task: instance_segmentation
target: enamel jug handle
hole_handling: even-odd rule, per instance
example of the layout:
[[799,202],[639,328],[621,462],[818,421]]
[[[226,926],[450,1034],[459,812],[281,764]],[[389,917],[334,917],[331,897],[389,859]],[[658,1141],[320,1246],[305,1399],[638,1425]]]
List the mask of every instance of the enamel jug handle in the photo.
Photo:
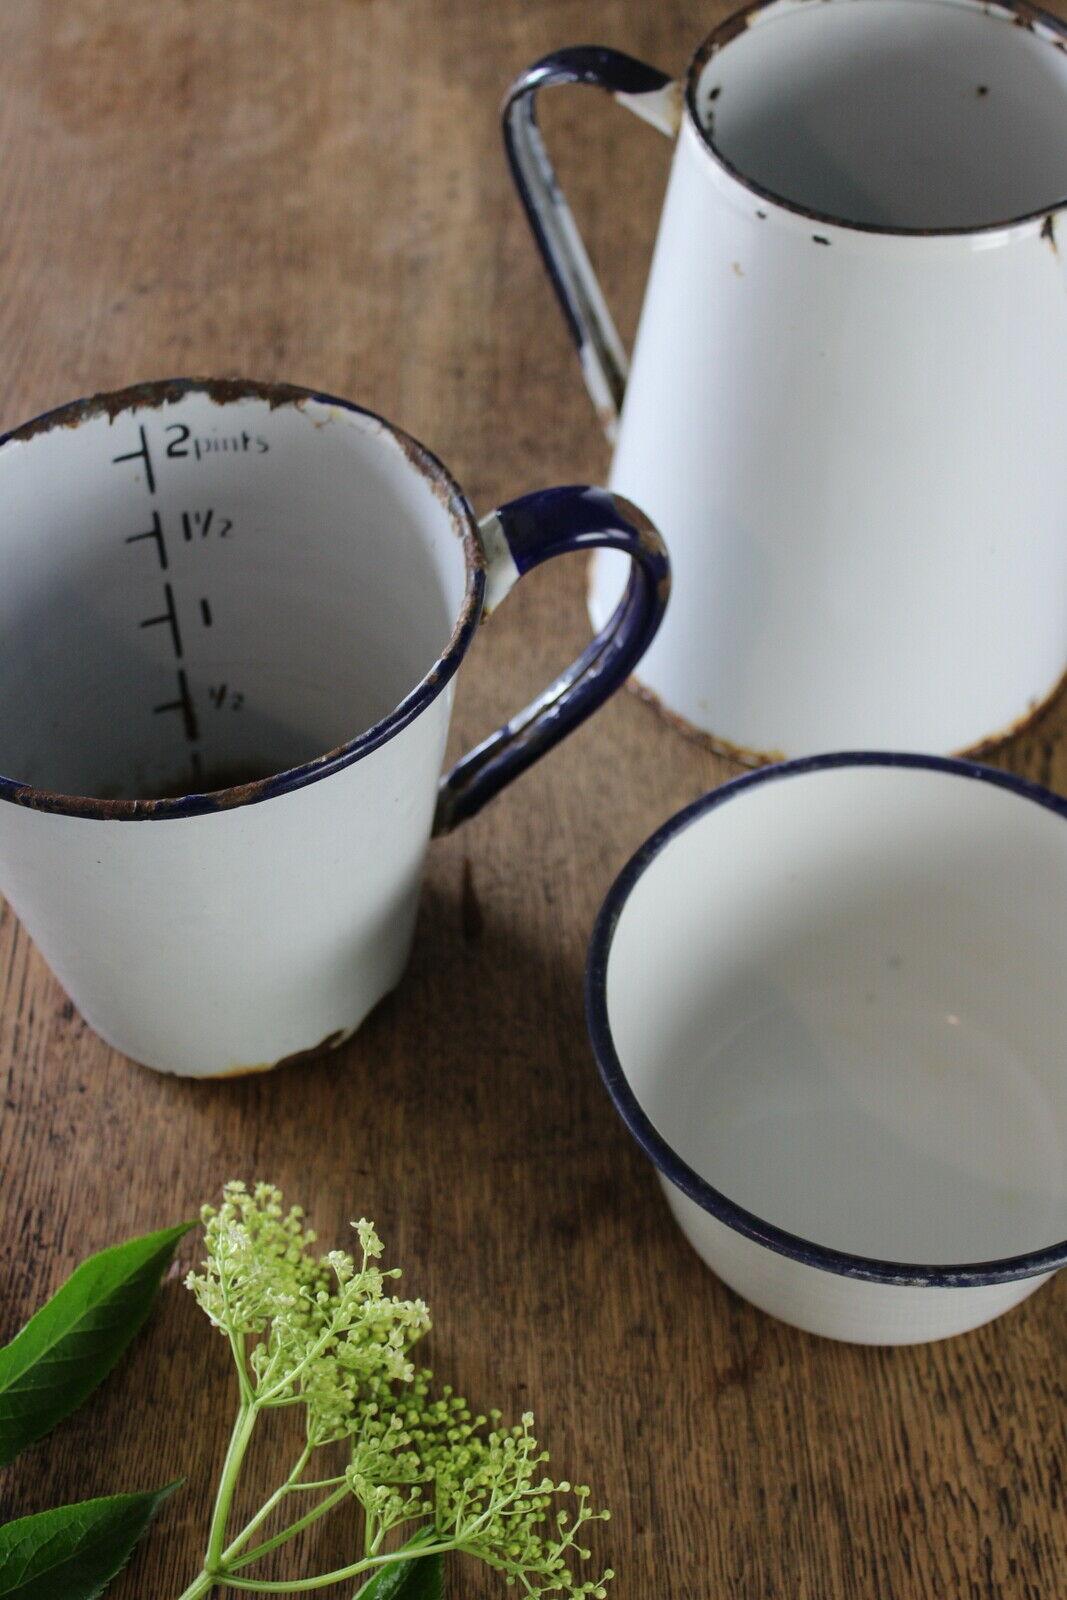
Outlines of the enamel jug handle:
[[497,608],[521,576],[556,556],[606,547],[629,555],[632,565],[628,586],[613,616],[574,662],[525,708],[464,757],[441,779],[433,833],[444,834],[479,811],[484,804],[600,707],[626,681],[659,628],[671,587],[668,557],[660,535],[639,510],[621,496],[581,485],[542,490],[509,502],[481,520],[479,531],[485,558],[484,618]]
[[536,97],[541,89],[560,84],[589,84],[611,93],[619,103],[673,138],[681,119],[682,87],[662,72],[616,50],[594,45],[562,49],[536,62],[513,83],[503,106],[503,134],[510,167],[531,227],[579,355],[585,383],[609,441],[614,442],[628,371],[628,358],[541,136],[536,114]]

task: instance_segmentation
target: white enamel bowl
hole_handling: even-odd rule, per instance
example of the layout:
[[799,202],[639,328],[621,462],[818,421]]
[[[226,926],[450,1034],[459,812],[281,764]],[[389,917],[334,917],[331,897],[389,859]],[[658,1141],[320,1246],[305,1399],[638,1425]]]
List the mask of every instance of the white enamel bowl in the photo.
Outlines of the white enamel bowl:
[[673,1213],[694,1248],[725,1282],[772,1315],[815,1333],[861,1343],[902,1344],[941,1338],[978,1326],[1023,1300],[1067,1259],[1067,802],[1012,777],[971,763],[921,756],[866,753],[816,757],[755,772],[704,797],[660,828],[624,869],[604,904],[592,939],[587,976],[588,1023],[602,1073],[620,1115],[657,1167]]

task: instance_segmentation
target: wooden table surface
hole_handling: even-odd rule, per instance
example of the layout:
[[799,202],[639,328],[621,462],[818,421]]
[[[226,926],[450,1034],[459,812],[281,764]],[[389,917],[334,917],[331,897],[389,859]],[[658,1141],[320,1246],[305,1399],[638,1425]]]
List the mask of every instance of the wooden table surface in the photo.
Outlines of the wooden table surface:
[[[88,1251],[187,1216],[229,1176],[269,1177],[306,1204],[330,1243],[366,1212],[435,1314],[432,1364],[480,1404],[535,1410],[560,1470],[579,1471],[616,1514],[599,1545],[617,1567],[619,1600],[855,1600],[963,1597],[1051,1600],[1067,1592],[1065,1278],[992,1326],[940,1345],[897,1351],[841,1347],[785,1328],[740,1301],[699,1264],[669,1219],[654,1177],[608,1106],[585,1037],[580,986],[587,933],[612,875],[653,826],[731,771],[625,694],[471,824],[432,848],[415,954],[403,984],[339,1056],[268,1076],[212,1085],[160,1077],[117,1056],[86,1028],[10,912],[0,906],[0,1199],[3,1225],[0,1339],[7,1338]],[[280,377],[350,395],[402,423],[448,460],[480,509],[534,486],[604,477],[608,457],[508,179],[497,135],[497,105],[511,76],[551,46],[600,39],[677,71],[719,10],[707,0],[108,0],[10,0],[0,16],[0,427],[92,390],[180,372]],[[172,1277],[137,1347],[87,1407],[0,1478],[0,1518],[99,1493],[186,1478],[111,1595],[169,1600],[196,1572],[233,1403],[226,1349]],[[592,94],[549,96],[544,122],[624,331],[634,325],[669,154],[666,141]],[[568,560],[526,582],[475,643],[459,692],[452,747],[464,749],[545,682],[586,636],[580,563]],[[1067,710],[1057,708],[1001,758],[1014,769],[1067,789]],[[475,1600],[507,1592],[495,1576],[465,1568],[448,1592]],[[250,1472],[249,1492],[274,1484],[262,1456]],[[344,1553],[336,1535],[323,1538],[322,1561]]]

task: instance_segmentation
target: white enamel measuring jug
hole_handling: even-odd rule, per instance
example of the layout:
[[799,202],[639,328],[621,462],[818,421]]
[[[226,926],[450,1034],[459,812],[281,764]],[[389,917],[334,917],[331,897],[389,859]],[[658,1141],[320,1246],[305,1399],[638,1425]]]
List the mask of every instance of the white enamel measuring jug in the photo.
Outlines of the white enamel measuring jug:
[[[567,48],[533,66],[511,90],[504,132],[514,175],[580,355],[587,386],[615,449],[610,485],[644,506],[668,539],[675,578],[672,612],[641,666],[641,685],[673,715],[750,761],[860,743],[936,752],[982,749],[1007,734],[1057,690],[1067,651],[1067,29],[1022,2],[1001,6],[968,0],[759,0],[722,23],[696,52],[684,84],[611,49]],[[631,369],[538,133],[534,104],[539,89],[567,81],[594,85],[678,140]],[[589,604],[598,624],[609,615],[623,582],[616,558],[596,556]]]
[[[576,485],[524,495],[477,521],[463,492],[439,460],[401,430],[350,402],[286,385],[178,379],[75,402],[0,439],[0,885],[57,975],[95,1030],[136,1061],[196,1077],[254,1070],[341,1043],[400,977],[409,953],[428,838],[458,825],[593,711],[624,681],[660,622],[670,581],[663,545],[640,513],[605,492]],[[551,686],[440,778],[456,676],[480,621],[525,573],[548,559],[606,540],[632,554],[634,581],[610,625]]]

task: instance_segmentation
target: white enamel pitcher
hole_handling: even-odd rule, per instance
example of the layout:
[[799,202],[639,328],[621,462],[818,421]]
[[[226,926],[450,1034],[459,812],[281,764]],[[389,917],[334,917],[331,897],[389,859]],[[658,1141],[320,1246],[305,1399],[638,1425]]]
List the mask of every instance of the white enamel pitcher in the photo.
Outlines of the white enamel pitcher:
[[[514,86],[505,106],[505,136],[514,176],[580,354],[585,380],[615,450],[610,486],[644,506],[669,541],[676,584],[670,615],[641,667],[641,689],[717,747],[752,762],[851,744],[976,753],[1014,731],[1060,687],[1067,650],[1067,29],[1028,6],[933,0],[762,0],[724,21],[695,54],[684,85],[614,50],[566,49],[533,66]],[[629,377],[626,356],[545,151],[534,113],[538,90],[564,81],[596,85],[678,141]],[[616,557],[596,556],[589,604],[598,626],[610,615],[623,581]]]

